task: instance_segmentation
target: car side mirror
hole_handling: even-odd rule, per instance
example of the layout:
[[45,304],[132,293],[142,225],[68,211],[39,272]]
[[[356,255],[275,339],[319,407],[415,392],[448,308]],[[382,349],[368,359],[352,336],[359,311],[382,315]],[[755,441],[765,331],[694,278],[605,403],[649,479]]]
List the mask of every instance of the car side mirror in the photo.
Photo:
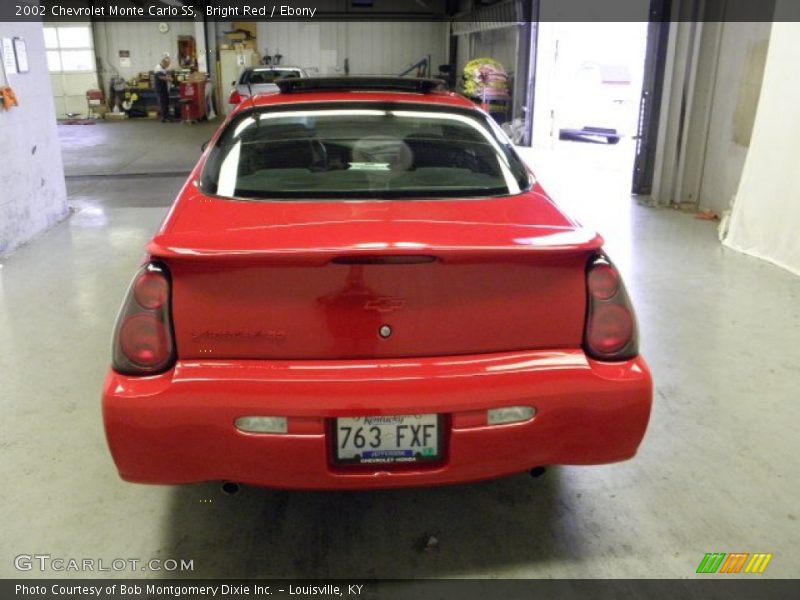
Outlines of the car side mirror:
[[235,80],[231,82],[231,85],[235,87],[236,86],[236,82]]
[[207,140],[201,144],[201,152],[205,152],[205,151],[207,147],[210,142],[210,140]]

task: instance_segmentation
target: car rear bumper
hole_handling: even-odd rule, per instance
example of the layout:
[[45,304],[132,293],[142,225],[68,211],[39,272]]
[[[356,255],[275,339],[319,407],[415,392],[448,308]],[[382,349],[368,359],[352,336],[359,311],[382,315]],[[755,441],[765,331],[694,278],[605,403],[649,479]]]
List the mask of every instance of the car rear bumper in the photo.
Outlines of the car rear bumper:
[[[643,358],[617,363],[600,363],[587,358],[580,350],[516,352],[486,355],[369,361],[179,361],[175,368],[158,376],[132,377],[110,372],[104,386],[103,411],[108,443],[122,479],[144,483],[176,484],[214,480],[230,480],[247,484],[296,489],[354,489],[446,484],[479,480],[521,472],[538,465],[610,463],[634,456],[648,424],[652,397],[651,375]],[[345,468],[333,464],[329,431],[334,417],[436,413],[444,415],[444,458],[436,464]],[[289,416],[287,434],[247,434],[233,426],[239,416]],[[532,420],[516,424],[487,426],[486,409],[519,405],[534,406],[537,412]]]

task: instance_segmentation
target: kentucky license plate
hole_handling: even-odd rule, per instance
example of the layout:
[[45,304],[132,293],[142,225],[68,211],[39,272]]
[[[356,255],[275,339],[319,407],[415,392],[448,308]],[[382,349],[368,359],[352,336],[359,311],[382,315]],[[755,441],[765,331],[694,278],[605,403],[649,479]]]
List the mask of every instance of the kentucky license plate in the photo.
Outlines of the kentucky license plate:
[[336,441],[336,461],[358,464],[402,463],[436,460],[440,457],[440,425],[438,415],[434,414],[418,415],[378,416],[347,418],[338,418],[335,423]]

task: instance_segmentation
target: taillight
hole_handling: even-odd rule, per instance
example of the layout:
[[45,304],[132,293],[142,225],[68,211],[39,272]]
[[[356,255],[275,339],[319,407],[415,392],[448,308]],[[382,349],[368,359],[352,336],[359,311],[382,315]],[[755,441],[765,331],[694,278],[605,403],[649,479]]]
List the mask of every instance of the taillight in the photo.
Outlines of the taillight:
[[132,375],[147,375],[159,373],[168,369],[174,364],[176,357],[170,311],[170,282],[168,272],[164,266],[156,263],[148,263],[138,272],[129,289],[116,323],[113,345],[113,369],[121,373]]
[[593,258],[589,263],[586,277],[587,283],[588,307],[584,340],[584,348],[587,354],[595,359],[609,361],[627,360],[638,355],[638,338],[635,315],[623,283],[618,272],[605,256],[600,255]]
[[234,88],[230,93],[228,103],[234,105],[238,104],[243,101],[241,95],[238,90]]

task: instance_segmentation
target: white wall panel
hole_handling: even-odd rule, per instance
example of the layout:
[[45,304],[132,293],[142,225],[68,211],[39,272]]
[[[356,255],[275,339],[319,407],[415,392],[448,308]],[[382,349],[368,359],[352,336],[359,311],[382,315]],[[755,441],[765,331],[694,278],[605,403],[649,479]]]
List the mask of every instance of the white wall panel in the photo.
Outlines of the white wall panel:
[[421,59],[430,54],[435,73],[437,65],[447,62],[444,34],[446,24],[439,22],[414,22],[382,23],[357,22],[348,24],[347,50],[350,61],[351,74],[377,74],[396,75]]
[[[771,27],[771,23],[724,23],[711,108],[706,151],[699,197],[699,207],[706,209],[713,209],[720,212],[728,208],[738,185],[748,148],[750,133],[752,129],[752,113],[748,119],[736,118],[738,113],[754,111],[754,106],[743,108],[757,100]],[[681,200],[695,202],[695,198],[688,197]],[[756,87],[755,95],[750,92]]]
[[[151,71],[161,59],[164,53],[168,53],[176,62],[178,53],[178,35],[195,36],[195,22],[185,22],[171,21],[168,33],[159,32],[157,22],[98,22],[94,23],[95,41],[95,52],[101,60],[102,69],[101,74],[104,88],[108,94],[108,78],[117,75],[127,79],[142,71]],[[119,50],[130,50],[130,67],[120,66]]]
[[446,24],[442,22],[330,22],[311,23],[290,22],[261,22],[257,24],[258,52],[273,55],[279,51],[283,56],[282,63],[301,66],[319,74],[343,73],[345,58],[349,59],[350,75],[396,75],[414,63],[430,54],[435,73],[438,65],[447,62]]
[[657,203],[692,206],[721,213],[729,208],[740,179],[748,149],[755,111],[760,91],[764,61],[770,37],[771,22],[724,22],[723,16],[709,18],[706,22],[687,22],[673,23],[667,63],[652,196]]
[[0,166],[0,256],[9,252],[60,221],[68,215],[63,166],[55,119],[53,92],[46,58],[42,24],[38,22],[0,22],[0,37],[18,37],[26,41],[29,69],[28,73],[9,74],[5,78],[0,68],[0,86],[9,85],[15,89],[20,105],[0,112],[0,129],[3,139],[3,153]]

